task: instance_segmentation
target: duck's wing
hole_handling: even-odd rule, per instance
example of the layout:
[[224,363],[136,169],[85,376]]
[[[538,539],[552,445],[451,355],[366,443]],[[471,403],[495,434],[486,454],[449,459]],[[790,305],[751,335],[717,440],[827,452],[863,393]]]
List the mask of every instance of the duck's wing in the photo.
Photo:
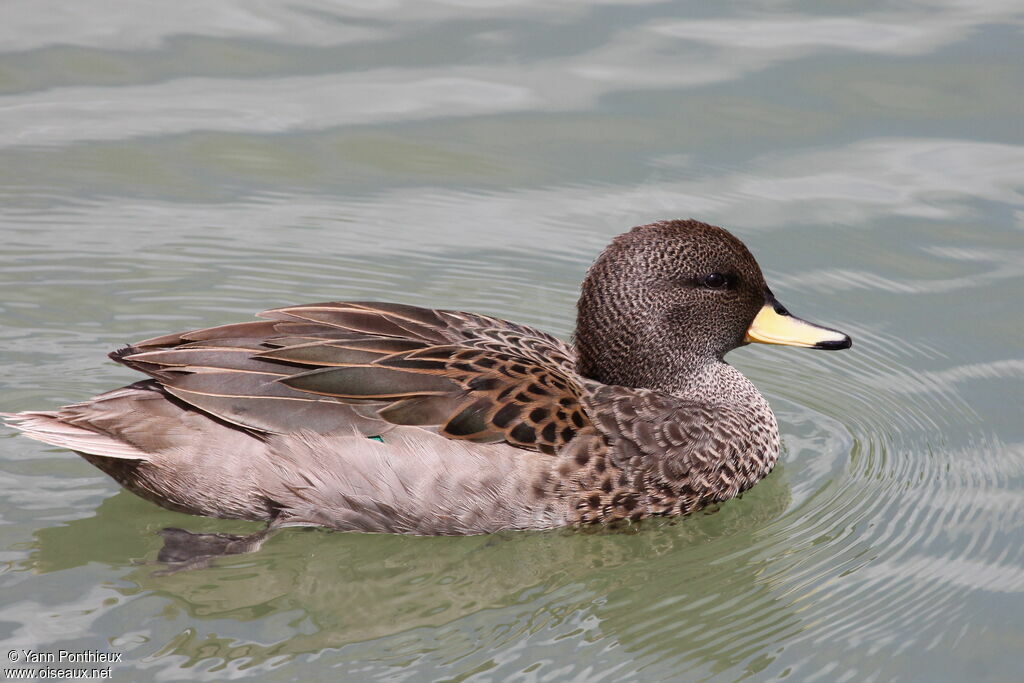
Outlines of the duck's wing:
[[367,435],[382,434],[393,424],[423,427],[450,438],[484,442],[503,441],[521,448],[553,453],[591,423],[580,403],[583,380],[575,372],[574,352],[565,342],[533,328],[482,315],[376,302],[330,302],[273,309],[259,315],[267,320],[204,329],[146,340],[111,354],[115,360],[151,375],[172,395],[222,420],[259,432],[282,434],[310,431],[328,433],[355,428]]

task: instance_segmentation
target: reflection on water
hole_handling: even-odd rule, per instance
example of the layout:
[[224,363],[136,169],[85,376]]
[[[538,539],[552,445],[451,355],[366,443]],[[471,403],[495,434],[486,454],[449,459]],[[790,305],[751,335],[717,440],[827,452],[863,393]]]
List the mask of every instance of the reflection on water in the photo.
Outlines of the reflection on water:
[[756,253],[776,294],[796,313],[851,332],[858,344],[842,356],[750,347],[729,356],[767,395],[779,417],[785,449],[779,469],[746,495],[711,514],[612,533],[525,533],[461,539],[416,539],[287,530],[254,555],[227,558],[202,571],[155,575],[160,527],[244,534],[254,525],[177,516],[137,500],[67,453],[0,433],[0,636],[14,648],[112,649],[126,654],[120,675],[136,680],[260,675],[266,678],[694,680],[784,677],[797,680],[1012,680],[1019,669],[1024,587],[1024,435],[1020,420],[1020,292],[1024,281],[1021,8],[1009,0],[872,3],[870,7],[823,8],[810,3],[573,2],[362,2],[358,0],[121,4],[9,1],[0,31],[0,356],[1,411],[72,402],[135,379],[103,356],[128,340],[238,320],[271,306],[330,299],[379,299],[486,312],[571,335],[577,286],[591,260],[615,233],[654,219],[693,216],[733,228]]
[[[280,658],[382,639],[375,649],[409,648],[409,632],[446,628],[479,614],[501,613],[501,626],[471,624],[457,654],[422,642],[406,655],[414,659],[433,653],[449,657],[485,658],[528,633],[553,629],[542,640],[560,640],[587,622],[588,640],[600,640],[609,632],[622,634],[622,648],[648,659],[693,657],[698,665],[725,668],[757,648],[759,640],[726,652],[703,651],[702,641],[718,638],[738,614],[721,614],[722,604],[741,599],[768,611],[773,600],[757,577],[767,563],[754,552],[762,525],[785,511],[790,497],[781,477],[774,477],[738,503],[686,521],[645,523],[625,532],[584,532],[511,533],[467,538],[409,538],[381,535],[340,534],[294,529],[277,535],[256,555],[224,559],[211,569],[160,575],[149,561],[122,574],[102,602],[165,597],[175,623],[214,620],[220,627],[194,626],[163,647],[159,656],[183,657],[192,665],[245,661],[245,666],[272,665]],[[153,557],[159,544],[153,530],[174,523],[223,529],[225,524],[149,509],[139,517],[136,499],[123,491],[99,505],[96,516],[37,531],[25,567],[39,573],[77,571],[96,562],[118,567]],[[664,628],[692,632],[691,609],[717,618],[683,640],[658,638]],[[745,559],[709,572],[725,549]],[[349,666],[362,657],[359,649],[341,658]],[[246,623],[261,624],[255,640]],[[713,593],[718,604],[706,604]]]

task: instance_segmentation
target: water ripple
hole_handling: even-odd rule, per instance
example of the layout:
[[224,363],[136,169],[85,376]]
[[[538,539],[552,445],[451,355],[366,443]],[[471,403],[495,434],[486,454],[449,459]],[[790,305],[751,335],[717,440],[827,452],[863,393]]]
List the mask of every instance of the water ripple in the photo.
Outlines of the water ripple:
[[883,2],[858,10],[703,5],[637,0],[368,2],[363,0],[225,0],[195,21],[197,2],[81,3],[14,0],[0,26],[0,143],[7,161],[0,170],[0,350],[5,410],[67,403],[137,378],[103,357],[112,347],[164,332],[246,319],[262,308],[311,300],[371,298],[483,311],[570,335],[577,288],[587,266],[614,233],[649,220],[692,216],[734,228],[758,256],[777,295],[799,315],[852,333],[856,345],[841,355],[747,347],[729,356],[767,395],[779,418],[785,451],[775,472],[745,495],[705,514],[608,531],[500,534],[484,538],[402,538],[288,530],[253,555],[228,558],[205,571],[153,574],[163,526],[234,534],[256,529],[254,524],[182,517],[136,499],[68,453],[0,434],[1,636],[15,647],[113,647],[125,653],[130,678],[446,679],[765,680],[1009,679],[1016,674],[1024,593],[1024,442],[1018,397],[1024,364],[1018,341],[1024,148],[1019,141],[1019,0]]

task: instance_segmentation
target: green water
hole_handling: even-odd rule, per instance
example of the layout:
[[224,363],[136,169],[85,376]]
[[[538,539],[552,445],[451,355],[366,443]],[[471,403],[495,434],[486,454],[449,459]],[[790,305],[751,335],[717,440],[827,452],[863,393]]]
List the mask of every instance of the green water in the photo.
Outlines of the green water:
[[514,533],[472,538],[412,538],[288,530],[255,554],[228,558],[205,570],[157,575],[160,528],[247,533],[258,525],[185,517],[136,499],[71,453],[0,432],[0,660],[9,649],[118,651],[114,680],[217,680],[251,675],[271,680],[594,680],[1019,681],[1024,635],[1024,431],[1022,412],[1024,280],[1024,15],[1018,2],[703,3],[627,1],[357,2],[81,3],[36,0],[5,4],[0,32],[0,411],[39,409],[77,401],[138,378],[104,356],[122,344],[166,332],[239,321],[272,306],[335,299],[379,299],[491,313],[569,336],[578,284],[588,264],[613,235],[650,220],[691,216],[732,228],[756,253],[778,298],[797,315],[850,332],[856,345],[844,354],[747,347],[729,356],[770,399],[779,419],[785,450],[772,476],[718,512],[617,533]]

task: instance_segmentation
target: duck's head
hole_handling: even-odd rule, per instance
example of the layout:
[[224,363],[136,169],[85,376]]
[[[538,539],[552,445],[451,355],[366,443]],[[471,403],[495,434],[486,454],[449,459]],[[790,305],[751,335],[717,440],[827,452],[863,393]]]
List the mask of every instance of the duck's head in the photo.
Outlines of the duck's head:
[[576,339],[580,373],[604,383],[667,390],[677,388],[708,363],[720,361],[726,353],[746,343],[755,342],[834,350],[851,347],[848,335],[795,318],[774,298],[755,259],[742,242],[724,229],[692,220],[675,220],[640,226],[614,239],[588,271],[579,300]]

